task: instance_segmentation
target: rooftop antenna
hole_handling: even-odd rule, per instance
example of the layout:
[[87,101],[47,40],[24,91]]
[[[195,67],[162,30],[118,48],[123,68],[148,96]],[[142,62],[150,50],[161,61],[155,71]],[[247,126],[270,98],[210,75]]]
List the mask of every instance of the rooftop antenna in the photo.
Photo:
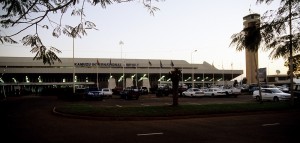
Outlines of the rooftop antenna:
[[249,11],[250,15],[252,12],[251,7],[251,3],[250,5]]

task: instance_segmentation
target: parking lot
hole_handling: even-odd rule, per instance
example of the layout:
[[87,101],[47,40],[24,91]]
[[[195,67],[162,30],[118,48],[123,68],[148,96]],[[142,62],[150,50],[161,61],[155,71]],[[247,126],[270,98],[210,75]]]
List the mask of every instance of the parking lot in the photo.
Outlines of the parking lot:
[[[102,101],[94,101],[96,100],[88,101],[82,100],[78,102],[81,103],[85,103],[97,106],[112,107],[116,107],[137,106],[155,106],[172,105],[172,97],[171,95],[162,97],[158,97],[157,98],[155,94],[150,94],[146,95],[142,95],[138,100],[132,99],[134,100],[126,100],[122,99],[117,95],[113,95],[112,98],[103,99]],[[252,95],[240,95],[236,98],[232,97],[221,97],[223,96],[215,97],[179,97],[179,104],[195,105],[214,104],[240,103],[253,102],[255,102],[256,101],[252,99]]]

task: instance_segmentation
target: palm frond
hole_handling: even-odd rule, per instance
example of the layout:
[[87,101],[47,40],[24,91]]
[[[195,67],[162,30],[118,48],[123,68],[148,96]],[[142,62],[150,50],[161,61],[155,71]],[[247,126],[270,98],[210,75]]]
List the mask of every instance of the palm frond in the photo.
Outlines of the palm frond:
[[237,51],[241,51],[245,49],[246,48],[245,45],[244,40],[245,42],[245,35],[244,31],[241,31],[241,32],[234,34],[231,36],[232,42],[231,40],[230,46],[235,46]]

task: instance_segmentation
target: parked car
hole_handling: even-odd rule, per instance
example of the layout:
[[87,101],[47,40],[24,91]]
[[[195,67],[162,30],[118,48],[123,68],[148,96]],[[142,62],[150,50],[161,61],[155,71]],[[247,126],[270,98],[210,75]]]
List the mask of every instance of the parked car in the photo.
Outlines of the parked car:
[[132,88],[128,87],[130,88],[127,88],[120,92],[120,98],[127,100],[131,99],[135,99],[138,100],[140,95],[142,94],[139,92],[139,90]]
[[185,91],[181,93],[183,94],[181,95],[186,96],[192,97],[199,96],[197,97],[201,96],[204,96],[204,92],[198,88],[190,88]]
[[280,88],[278,89],[286,93],[289,93],[289,87],[287,86],[281,85],[283,86],[277,86],[277,88]]
[[204,95],[207,96],[212,96],[210,97],[217,96],[222,96],[227,95],[225,90],[224,92],[222,89],[218,88],[209,88],[208,90],[204,92]]
[[179,84],[178,90],[178,94],[181,96],[183,96],[183,94],[182,93],[188,89],[187,85],[183,84]]
[[156,91],[156,95],[157,97],[168,96],[170,94],[170,90],[168,86],[163,86],[165,87],[159,86],[161,87],[158,87]]
[[[285,93],[277,88],[262,88],[261,91],[262,100],[270,100],[275,101],[288,100],[292,97],[291,96],[289,93]],[[257,100],[258,101],[260,101],[259,90],[257,90],[253,92],[253,98]]]
[[112,98],[112,94],[113,94],[112,90],[108,88],[102,88],[101,90],[104,96],[104,97],[111,98]]
[[147,95],[149,92],[147,87],[140,87],[140,91],[142,95]]
[[101,92],[98,88],[86,88],[84,94],[84,98],[87,99],[92,99],[103,100],[103,96],[104,97],[102,90]]
[[253,94],[254,91],[259,90],[259,87],[257,86],[251,86],[253,87],[249,87],[249,93],[252,94]]
[[112,89],[113,95],[119,95],[120,93],[123,89],[122,87],[114,87],[116,88]]
[[221,90],[225,91],[227,96],[231,96],[236,97],[241,94],[241,88],[231,87],[222,87]]

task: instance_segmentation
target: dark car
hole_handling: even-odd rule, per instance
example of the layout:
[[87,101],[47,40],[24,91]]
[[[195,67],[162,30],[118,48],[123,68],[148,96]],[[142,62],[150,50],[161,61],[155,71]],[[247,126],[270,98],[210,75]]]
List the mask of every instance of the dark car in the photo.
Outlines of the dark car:
[[101,91],[97,88],[86,88],[84,94],[84,98],[86,99],[90,99],[103,100],[104,96],[103,92]]
[[141,93],[138,89],[132,88],[128,88],[124,89],[124,90],[120,92],[120,98],[127,100],[131,99],[135,99],[138,100],[140,95],[141,95]]
[[147,87],[142,87],[141,86],[140,91],[142,95],[147,95],[149,92]]
[[178,93],[180,96],[184,96],[181,94],[188,89],[185,87],[179,87],[178,89]]
[[170,92],[170,88],[167,86],[161,86],[159,87],[158,87],[156,91],[156,95],[157,97],[168,96]]

